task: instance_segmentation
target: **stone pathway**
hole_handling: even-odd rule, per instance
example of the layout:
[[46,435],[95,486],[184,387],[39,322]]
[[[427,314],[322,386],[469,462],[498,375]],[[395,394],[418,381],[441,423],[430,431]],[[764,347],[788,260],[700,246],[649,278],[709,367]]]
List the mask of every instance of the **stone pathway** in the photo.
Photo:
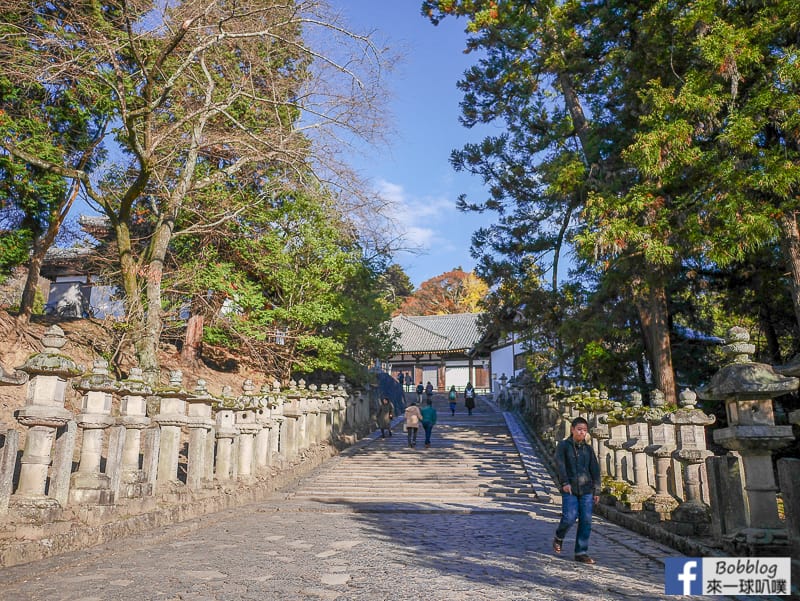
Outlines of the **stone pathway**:
[[472,417],[462,411],[451,417],[444,400],[436,400],[440,423],[434,429],[432,449],[422,449],[422,432],[416,448],[409,448],[400,426],[391,438],[369,437],[269,501],[178,524],[168,529],[21,566],[0,570],[0,597],[5,601],[64,601],[159,600],[170,601],[303,600],[356,601],[393,600],[457,601],[683,599],[663,594],[663,558],[679,553],[596,517],[589,551],[599,563],[589,567],[572,561],[573,528],[561,556],[553,555],[550,544],[560,512],[558,500],[549,503],[554,485],[513,417],[482,402]]

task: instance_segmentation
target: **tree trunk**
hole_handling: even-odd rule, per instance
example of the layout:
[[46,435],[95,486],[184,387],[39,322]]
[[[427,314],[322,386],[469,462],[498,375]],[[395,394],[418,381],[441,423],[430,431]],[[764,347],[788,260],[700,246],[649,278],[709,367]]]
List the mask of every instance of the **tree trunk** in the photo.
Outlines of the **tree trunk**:
[[646,289],[634,294],[645,343],[653,373],[653,385],[663,392],[667,403],[674,404],[678,401],[671,352],[666,291],[663,285],[638,281]]
[[204,316],[200,313],[193,313],[189,318],[187,325],[181,356],[182,361],[189,366],[198,363],[201,349],[204,323]]
[[780,348],[779,338],[774,326],[768,309],[763,304],[759,306],[758,315],[759,321],[765,337],[769,359],[773,364],[782,364],[782,354]]
[[791,274],[791,297],[796,319],[796,324],[795,333],[800,332],[800,232],[798,229],[797,217],[796,212],[792,211],[782,214],[778,221],[781,233],[781,248],[786,262],[786,266]]
[[173,230],[171,222],[167,221],[158,225],[150,245],[150,260],[146,269],[146,310],[143,322],[143,330],[140,341],[139,353],[143,371],[151,370],[153,378],[157,378],[160,371],[160,365],[158,353],[161,332],[163,327],[162,294],[163,266],[169,243],[171,239]]
[[645,367],[644,362],[641,358],[637,358],[636,362],[637,372],[639,380],[639,386],[640,392],[647,391],[647,380]]
[[142,292],[139,279],[140,267],[133,257],[133,251],[129,227],[126,222],[116,222],[115,226],[120,262],[123,289],[125,293],[126,313],[126,321],[130,326],[131,337],[135,352],[145,380],[149,385],[154,386],[158,383],[159,369],[158,358],[154,347],[147,336],[147,330],[145,326],[147,310],[142,300]]
[[[42,236],[38,236],[34,239],[32,256],[28,268],[28,272],[21,300],[19,314],[17,320],[20,325],[27,325],[30,320],[37,290],[42,266],[45,255],[54,242],[60,228],[80,190],[80,183],[76,180],[72,185],[69,193],[65,198],[64,204],[57,209],[51,211],[47,229]],[[80,164],[80,169],[84,166],[91,152],[87,150]]]
[[19,313],[17,317],[17,321],[20,326],[27,325],[30,321],[35,301],[36,292],[38,287],[42,263],[48,247],[36,242],[28,266],[28,270],[20,304]]

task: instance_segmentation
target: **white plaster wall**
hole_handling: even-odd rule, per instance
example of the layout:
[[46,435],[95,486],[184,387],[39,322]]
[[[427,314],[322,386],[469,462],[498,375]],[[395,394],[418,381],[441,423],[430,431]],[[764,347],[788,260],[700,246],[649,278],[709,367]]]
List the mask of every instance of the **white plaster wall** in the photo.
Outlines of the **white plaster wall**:
[[513,367],[513,350],[511,345],[493,350],[491,354],[491,370],[492,368],[491,378],[492,392],[497,394],[498,390],[494,390],[496,380],[505,374],[507,378],[511,378],[514,372]]

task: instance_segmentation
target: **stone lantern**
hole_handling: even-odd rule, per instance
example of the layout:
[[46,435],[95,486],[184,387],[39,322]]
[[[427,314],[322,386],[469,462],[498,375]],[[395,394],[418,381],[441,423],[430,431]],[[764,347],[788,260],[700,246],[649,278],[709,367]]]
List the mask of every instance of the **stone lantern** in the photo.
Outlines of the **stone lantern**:
[[300,407],[301,394],[294,379],[289,381],[289,389],[286,394],[283,406],[283,414],[284,422],[282,431],[282,435],[285,435],[282,442],[283,450],[283,454],[287,461],[291,462],[298,456],[300,447],[299,434],[299,421],[302,415]]
[[672,454],[673,459],[681,466],[682,478],[681,484],[684,501],[672,512],[670,525],[677,533],[686,535],[697,534],[706,535],[711,517],[711,512],[703,497],[702,490],[702,475],[704,463],[713,453],[707,449],[705,429],[715,422],[715,417],[696,408],[697,394],[687,389],[680,393],[679,409],[664,418],[675,427],[676,450]]
[[750,356],[755,350],[745,329],[736,327],[729,330],[729,343],[722,349],[730,358],[730,362],[714,375],[708,385],[698,390],[699,398],[724,402],[729,426],[713,433],[715,442],[736,453],[740,458],[743,504],[740,523],[722,533],[726,544],[736,550],[745,550],[751,554],[786,545],[787,533],[779,518],[776,497],[777,490],[771,453],[786,446],[794,440],[791,426],[775,425],[772,399],[798,389],[798,379],[777,374],[771,366],[751,361]]
[[[54,325],[48,329],[42,339],[43,351],[30,357],[18,370],[26,373],[29,377],[25,406],[15,414],[21,425],[28,427],[20,470],[18,487],[11,499],[12,505],[34,511],[56,509],[65,505],[68,499],[69,484],[72,456],[77,430],[72,413],[64,407],[67,379],[79,375],[82,370],[68,357],[60,353],[67,340],[62,329]],[[49,489],[46,493],[49,468],[52,459],[54,463]],[[53,456],[54,439],[56,449],[54,461]]]
[[182,428],[187,425],[186,400],[191,394],[183,388],[183,373],[179,370],[172,370],[170,374],[169,386],[157,390],[157,394],[160,400],[158,413],[151,419],[159,425],[161,430],[156,489],[161,492],[168,488],[174,489],[182,485],[178,473],[181,445]]
[[504,372],[501,376],[502,377],[498,378],[499,383],[498,400],[503,403],[506,399],[507,393],[507,388],[508,378]]
[[223,481],[228,480],[239,472],[234,452],[235,441],[240,433],[235,424],[235,416],[234,412],[236,399],[233,397],[231,388],[227,385],[222,388],[220,403],[216,407],[215,422],[215,434],[217,447],[215,473],[217,480]]
[[632,509],[637,511],[642,509],[644,501],[650,498],[655,492],[648,479],[648,458],[645,451],[649,444],[649,433],[648,424],[643,415],[643,409],[642,396],[637,390],[631,396],[631,407],[636,413],[629,418],[624,419],[626,429],[625,434],[626,440],[622,443],[621,448],[628,453],[633,466],[633,485],[629,495],[629,502]]
[[28,380],[28,375],[24,372],[16,370],[13,374],[6,372],[0,364],[0,386],[17,386],[25,384]]
[[[608,467],[613,466],[613,471],[608,472],[618,482],[624,482],[632,480],[630,473],[630,466],[622,459],[628,459],[626,452],[623,448],[624,443],[626,442],[627,430],[626,424],[619,421],[613,416],[618,412],[622,410],[622,403],[616,401],[612,403],[612,410],[610,413],[600,417],[600,422],[606,424],[608,428],[607,432],[608,436],[605,445],[612,453],[608,461],[606,462]],[[636,400],[636,394],[640,400],[642,396],[635,390],[631,395],[632,399]],[[623,464],[626,469],[623,469]]]
[[185,399],[187,407],[187,427],[189,431],[189,441],[187,461],[186,480],[188,488],[197,489],[204,485],[210,484],[213,479],[213,437],[209,435],[215,426],[215,422],[212,416],[212,410],[217,401],[208,391],[204,379],[198,379],[192,394]]
[[255,443],[255,463],[256,469],[262,471],[271,464],[271,458],[270,454],[269,443],[274,423],[271,417],[271,410],[269,404],[270,387],[265,383],[260,389],[260,393],[256,401],[254,408],[256,420],[261,427],[256,436]]
[[678,506],[678,502],[670,492],[668,479],[673,454],[676,449],[675,426],[665,419],[665,397],[661,391],[656,389],[651,394],[650,408],[644,416],[649,428],[650,436],[650,444],[645,448],[645,452],[653,458],[653,465],[655,473],[655,493],[646,501],[645,506],[647,510],[657,514],[660,519],[667,519],[672,511]]
[[111,416],[113,399],[112,394],[118,391],[119,385],[109,374],[107,361],[103,359],[94,361],[91,373],[86,374],[74,387],[83,392],[81,413],[77,417],[77,422],[81,429],[83,436],[78,470],[71,476],[70,501],[79,504],[109,505],[114,502],[114,494],[111,488],[111,478],[101,471],[101,464],[104,436],[104,431],[115,423],[115,419]]
[[591,414],[590,427],[591,440],[600,465],[601,471],[605,476],[611,474],[612,467],[609,462],[609,458],[610,454],[606,442],[610,437],[609,426],[604,419],[611,407],[611,403],[609,399],[607,391],[601,391],[598,398],[598,402]]
[[236,400],[235,421],[236,426],[239,431],[239,438],[237,464],[237,477],[245,479],[252,479],[255,465],[255,438],[262,427],[257,418],[258,398],[255,392],[255,387],[251,379],[246,379],[242,386],[243,394]]
[[[0,514],[7,513],[13,482],[13,476],[19,443],[19,432],[0,422],[0,431],[5,431],[4,440],[0,450]],[[17,386],[25,384],[28,379],[28,374],[16,370],[13,375],[6,372],[0,364],[0,386]]]
[[270,437],[269,446],[270,464],[277,463],[281,463],[284,452],[284,425],[285,419],[283,415],[284,396],[281,392],[280,382],[273,381],[271,393],[267,400],[270,411],[270,416],[273,422],[273,431]]
[[132,367],[128,378],[120,382],[118,392],[121,396],[119,424],[125,428],[125,438],[121,461],[121,486],[120,490],[123,497],[141,497],[152,493],[152,482],[148,481],[148,471],[140,467],[140,455],[142,448],[142,433],[151,423],[150,418],[146,416],[147,406],[146,398],[152,394],[152,390],[144,381],[142,370],[138,367]]

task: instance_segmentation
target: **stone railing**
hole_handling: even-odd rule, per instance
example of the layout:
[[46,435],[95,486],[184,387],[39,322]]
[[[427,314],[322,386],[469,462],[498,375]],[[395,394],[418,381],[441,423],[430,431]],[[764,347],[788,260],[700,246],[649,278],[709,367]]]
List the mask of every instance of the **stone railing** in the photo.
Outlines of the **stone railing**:
[[[2,385],[28,385],[25,405],[15,413],[17,424],[0,424],[0,521],[5,532],[17,532],[21,538],[47,538],[61,532],[62,547],[48,543],[53,552],[86,545],[67,541],[63,533],[81,523],[93,527],[151,511],[162,514],[169,503],[181,503],[183,519],[234,504],[229,501],[203,503],[203,499],[229,499],[236,489],[247,502],[259,496],[251,490],[272,491],[299,465],[314,467],[308,456],[323,460],[370,430],[369,402],[362,394],[348,390],[343,377],[337,385],[308,385],[302,380],[283,388],[276,382],[257,389],[251,380],[243,382],[241,394],[236,395],[227,387],[215,397],[200,379],[192,390],[185,389],[181,371],[171,371],[169,384],[153,390],[145,384],[140,369],[132,369],[128,378],[119,382],[110,377],[106,361],[98,360],[87,374],[60,351],[66,340],[61,329],[53,325],[42,339],[44,351],[30,357],[14,376],[3,377]],[[45,544],[38,550],[12,551],[14,535],[0,540],[0,566],[50,555]],[[69,385],[81,393],[80,411],[75,414],[64,406]],[[196,509],[186,511],[195,501]],[[85,544],[101,542],[95,538]]]
[[[800,556],[800,459],[781,459],[777,461],[778,482],[774,476],[772,453],[794,441],[791,425],[776,425],[772,398],[798,390],[798,378],[783,374],[800,375],[800,368],[775,368],[749,360],[752,349],[745,331],[734,328],[725,348],[731,361],[704,387],[681,392],[679,406],[666,406],[661,391],[652,391],[648,408],[642,405],[641,395],[633,393],[628,403],[614,402],[598,390],[573,392],[554,388],[539,393],[528,387],[521,411],[551,453],[557,441],[569,435],[570,420],[582,415],[590,424],[591,442],[598,456],[604,483],[603,504],[648,524],[657,524],[667,532],[701,539],[729,554]],[[708,429],[716,420],[697,407],[698,396],[706,402],[724,402],[728,427],[713,430],[713,441],[730,452],[716,456],[707,446]],[[792,412],[789,422],[800,425],[800,411]],[[783,505],[784,519],[779,518],[779,500]]]

